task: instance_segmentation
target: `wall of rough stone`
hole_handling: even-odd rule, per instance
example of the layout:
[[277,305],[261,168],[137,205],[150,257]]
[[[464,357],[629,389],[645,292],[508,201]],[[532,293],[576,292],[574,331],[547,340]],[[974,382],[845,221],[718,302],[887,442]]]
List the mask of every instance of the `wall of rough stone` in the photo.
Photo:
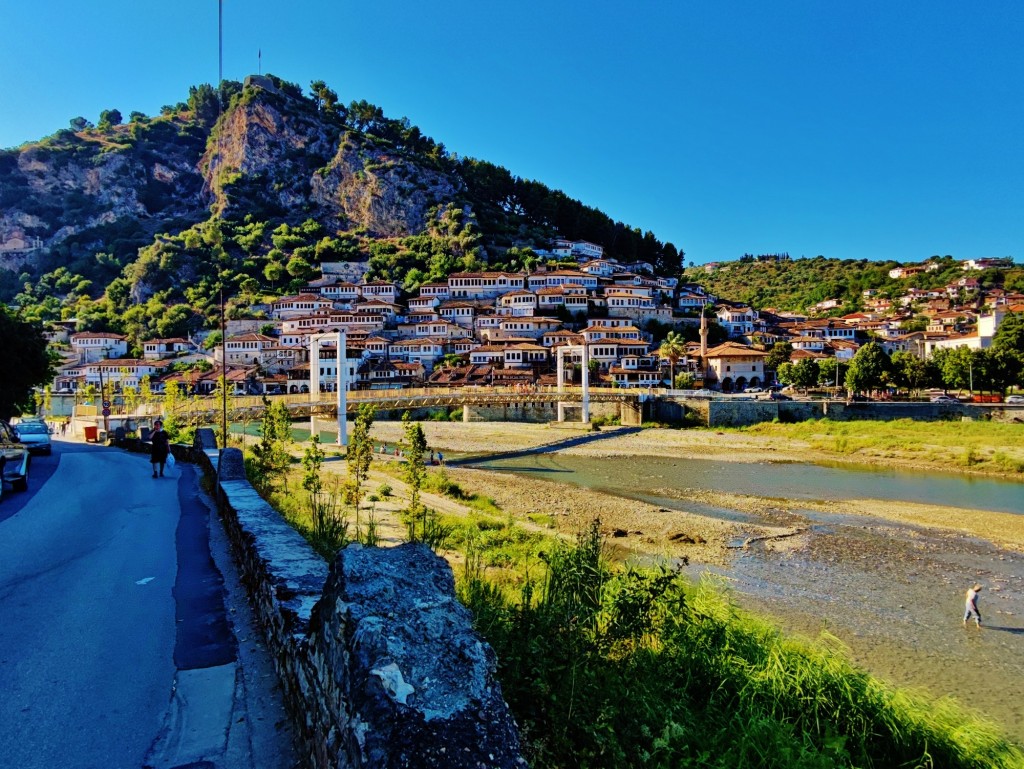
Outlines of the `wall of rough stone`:
[[656,418],[662,421],[679,422],[688,413],[696,415],[699,422],[711,427],[744,426],[777,419],[783,422],[794,422],[825,418],[837,421],[911,419],[920,421],[959,420],[990,420],[994,422],[1024,422],[1024,407],[1001,404],[986,405],[965,403],[959,404],[896,402],[853,402],[816,400],[812,401],[794,400],[788,401],[690,398],[659,398],[655,408]]
[[204,448],[209,437],[202,430],[190,455],[218,477],[217,488],[221,513],[244,582],[268,643],[303,752],[311,769],[415,769],[503,769],[523,766],[518,731],[495,678],[496,662],[492,649],[473,632],[469,612],[455,599],[453,574],[447,563],[421,544],[378,549],[352,545],[341,551],[330,568],[292,527],[286,524],[245,479],[240,450]]

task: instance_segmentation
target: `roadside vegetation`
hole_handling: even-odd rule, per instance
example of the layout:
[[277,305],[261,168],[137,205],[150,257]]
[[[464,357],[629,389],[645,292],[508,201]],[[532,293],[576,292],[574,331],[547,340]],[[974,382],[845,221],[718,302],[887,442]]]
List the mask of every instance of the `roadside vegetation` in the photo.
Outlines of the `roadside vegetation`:
[[534,573],[513,590],[495,583],[484,568],[490,553],[479,538],[467,553],[458,584],[461,599],[473,610],[480,630],[498,654],[503,692],[523,730],[532,767],[823,767],[1018,767],[1024,765],[1024,755],[993,726],[965,712],[949,699],[936,701],[891,687],[851,664],[840,642],[826,634],[816,641],[785,637],[771,624],[737,609],[718,585],[705,581],[694,585],[674,571],[615,567],[604,557],[596,523],[573,544],[550,542],[551,548],[536,555]]
[[[784,636],[773,624],[738,609],[718,582],[695,583],[667,568],[640,569],[613,563],[605,554],[597,522],[571,542],[555,534],[543,521],[515,522],[492,501],[454,483],[443,468],[427,465],[429,451],[418,423],[405,421],[400,461],[371,471],[375,456],[369,434],[370,412],[361,413],[345,474],[322,473],[324,454],[317,441],[310,442],[300,462],[278,415],[268,413],[259,441],[246,456],[253,481],[326,559],[350,541],[380,544],[377,503],[386,499],[404,526],[404,538],[424,541],[452,562],[460,599],[473,611],[478,629],[497,652],[502,690],[522,730],[527,758],[535,769],[574,767],[799,767],[961,767],[974,769],[1024,766],[1024,754],[994,727],[947,699],[936,700],[892,687],[852,665],[841,642],[826,633],[814,641]],[[458,504],[442,514],[430,508],[440,496]],[[789,430],[799,425],[767,425],[764,430]],[[810,428],[800,439],[817,440]]]

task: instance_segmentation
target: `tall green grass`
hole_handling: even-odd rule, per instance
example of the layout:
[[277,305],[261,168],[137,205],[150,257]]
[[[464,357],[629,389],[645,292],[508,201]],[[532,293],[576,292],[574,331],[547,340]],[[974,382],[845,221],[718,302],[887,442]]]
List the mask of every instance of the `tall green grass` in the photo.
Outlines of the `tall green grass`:
[[478,626],[497,652],[504,694],[523,730],[533,769],[578,767],[943,767],[987,769],[1024,766],[1023,754],[991,725],[965,713],[951,700],[932,700],[891,687],[852,665],[839,641],[827,635],[814,642],[784,636],[772,625],[737,609],[712,582],[692,584],[674,571],[611,567],[603,556],[596,524],[572,546],[555,544],[538,555],[546,567],[535,578],[519,581],[517,593],[487,580],[481,549],[468,554],[459,582],[460,597],[474,611]]
[[910,455],[918,459],[977,470],[1017,474],[1024,473],[1024,444],[1021,425],[986,421],[957,422],[945,421],[923,422],[907,419],[888,421],[861,420],[844,422],[823,419],[803,421],[791,424],[764,423],[738,428],[717,428],[717,430],[806,442],[811,448],[849,456],[858,454],[881,456]]

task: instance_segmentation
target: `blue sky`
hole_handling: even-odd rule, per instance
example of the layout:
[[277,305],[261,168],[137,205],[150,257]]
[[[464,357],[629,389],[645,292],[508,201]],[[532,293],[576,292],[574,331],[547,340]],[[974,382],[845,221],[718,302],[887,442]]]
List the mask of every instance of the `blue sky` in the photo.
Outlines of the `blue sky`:
[[[915,261],[937,253],[965,258],[1024,254],[1024,4],[994,0],[984,3],[913,0],[850,3],[662,0],[498,3],[320,0],[284,4],[260,0],[224,0],[224,77],[238,80],[257,70],[260,49],[264,70],[301,85],[323,78],[345,102],[365,98],[393,117],[405,116],[452,151],[501,164],[516,174],[543,182],[679,247],[696,263],[739,258],[744,252]],[[105,108],[156,114],[162,105],[185,100],[189,86],[217,79],[217,1],[209,0],[147,1],[0,0],[6,40],[0,48],[0,148],[52,134],[78,114],[94,121]]]

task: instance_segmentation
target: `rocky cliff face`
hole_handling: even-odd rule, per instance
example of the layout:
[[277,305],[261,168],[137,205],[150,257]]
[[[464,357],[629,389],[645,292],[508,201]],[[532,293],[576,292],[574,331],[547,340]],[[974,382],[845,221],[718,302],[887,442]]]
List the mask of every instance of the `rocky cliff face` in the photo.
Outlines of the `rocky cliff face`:
[[61,131],[36,144],[0,152],[0,271],[37,267],[53,250],[86,259],[118,242],[130,261],[136,249],[161,232],[176,233],[212,215],[301,221],[312,217],[333,231],[361,228],[370,236],[387,237],[421,233],[430,207],[453,201],[464,189],[460,180],[446,176],[378,140],[348,129],[318,113],[311,102],[249,84],[212,132],[185,112],[103,130]]
[[136,247],[166,227],[168,220],[196,221],[204,217],[206,208],[196,195],[203,182],[196,169],[197,149],[202,146],[202,137],[180,134],[186,125],[168,117],[146,126],[117,126],[106,133],[61,131],[43,142],[0,153],[0,253],[5,256],[0,269],[32,268],[54,249],[89,254],[110,250],[112,242],[124,239],[129,233]]
[[335,229],[362,228],[377,237],[405,236],[423,231],[428,209],[451,201],[464,190],[461,183],[420,164],[414,158],[384,147],[369,136],[336,128],[307,105],[287,96],[251,86],[239,103],[226,117],[210,142],[202,163],[207,185],[219,210],[228,217],[257,206],[277,211],[300,211]]

